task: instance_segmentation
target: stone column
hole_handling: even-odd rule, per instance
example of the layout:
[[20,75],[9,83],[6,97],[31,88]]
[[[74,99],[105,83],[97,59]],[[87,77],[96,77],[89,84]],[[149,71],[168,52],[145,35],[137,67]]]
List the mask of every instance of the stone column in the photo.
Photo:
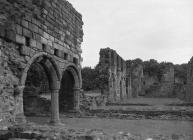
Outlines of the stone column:
[[15,117],[15,123],[17,124],[26,123],[26,119],[24,114],[23,103],[23,93],[25,86],[23,85],[19,85],[21,86],[16,86],[14,89],[15,106],[15,113],[14,111]]
[[80,95],[81,89],[79,88],[75,88],[73,89],[74,91],[74,107],[75,111],[80,111]]
[[54,125],[59,125],[60,124],[59,113],[59,89],[52,89],[51,92],[51,119],[50,123]]

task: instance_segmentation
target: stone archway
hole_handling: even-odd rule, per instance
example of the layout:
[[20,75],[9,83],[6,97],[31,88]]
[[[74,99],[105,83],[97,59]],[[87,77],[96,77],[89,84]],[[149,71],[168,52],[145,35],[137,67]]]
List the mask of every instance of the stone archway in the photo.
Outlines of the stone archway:
[[44,60],[42,57],[42,60],[38,62],[39,61],[35,61],[30,67],[30,68],[27,73],[27,79],[26,77],[25,87],[23,93],[23,103],[24,115],[27,116],[33,116],[42,115],[42,114],[46,115],[50,114],[51,104],[51,94],[49,82],[50,81],[46,70],[44,64],[41,64],[45,61],[45,57]]
[[65,71],[64,71],[62,76],[61,85],[59,93],[59,109],[61,113],[72,111],[78,111],[79,109],[79,96],[81,85],[81,77],[80,77],[78,69],[77,70],[76,66],[68,66]]
[[[54,62],[54,58],[48,54],[43,52],[42,52],[33,56],[28,63],[22,75],[20,83],[20,87],[22,87],[22,89],[20,90],[22,98],[23,100],[23,92],[25,88],[27,79],[28,73],[34,64],[37,64],[41,66],[46,74],[48,81],[49,86],[49,90],[51,94],[51,123],[55,123],[53,124],[59,123],[59,111],[58,98],[58,94],[60,86],[60,72],[58,67],[55,61]],[[20,113],[24,113],[23,105],[22,103],[22,109],[20,112]],[[21,102],[23,103],[23,101]]]

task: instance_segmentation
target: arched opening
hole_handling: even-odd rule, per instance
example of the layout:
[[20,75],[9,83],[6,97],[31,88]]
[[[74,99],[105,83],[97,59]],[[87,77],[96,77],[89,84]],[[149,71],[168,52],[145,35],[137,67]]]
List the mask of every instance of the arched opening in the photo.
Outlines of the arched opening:
[[26,116],[38,115],[43,114],[50,114],[51,100],[51,94],[49,84],[49,80],[47,75],[46,72],[43,67],[40,63],[34,62],[30,67],[30,68],[27,73],[27,79],[26,77],[25,87],[23,93],[23,105],[25,117]]
[[65,70],[63,73],[61,84],[61,87],[59,93],[59,109],[60,113],[62,113],[70,111],[74,109],[74,92],[75,84],[75,80],[72,74],[69,70]]
[[[28,63],[27,67],[25,69],[21,79],[21,83],[24,87],[23,92],[23,111],[25,116],[48,115],[52,112],[52,122],[53,121],[58,121],[59,119],[57,115],[57,89],[59,89],[58,85],[58,81],[60,81],[60,74],[58,68],[56,64],[52,58],[46,54],[41,53],[36,55],[28,62]],[[53,115],[54,114],[56,114],[56,116]]]

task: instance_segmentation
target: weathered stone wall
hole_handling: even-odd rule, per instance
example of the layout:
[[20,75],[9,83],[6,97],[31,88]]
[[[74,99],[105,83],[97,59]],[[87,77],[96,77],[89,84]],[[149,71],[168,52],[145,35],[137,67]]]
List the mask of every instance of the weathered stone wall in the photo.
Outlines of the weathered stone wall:
[[175,86],[174,68],[173,64],[167,63],[157,63],[157,65],[153,68],[156,69],[161,69],[150,75],[148,73],[144,73],[144,67],[145,63],[141,60],[140,59],[132,60],[128,60],[126,61],[121,58],[116,52],[116,51],[109,48],[105,48],[107,49],[101,49],[100,54],[100,60],[99,64],[103,66],[104,67],[108,68],[108,85],[106,88],[107,93],[110,102],[117,101],[121,101],[119,100],[124,99],[141,96],[154,97],[176,97],[181,96],[179,92],[183,92],[182,90]]
[[161,75],[161,79],[159,81],[158,77],[153,75],[154,76],[150,76],[147,74],[145,74],[144,85],[145,95],[152,97],[173,97],[174,95],[174,67],[171,65],[167,66],[165,66],[163,71]]
[[106,90],[108,95],[108,100],[109,102],[118,101],[125,99],[126,95],[126,64],[124,60],[113,50],[109,48],[105,48],[100,50],[100,60],[99,64],[103,65],[105,68],[107,65],[108,69],[109,76],[108,81],[108,86]]
[[188,64],[187,75],[187,80],[186,91],[185,100],[191,102],[193,102],[193,57],[192,57]]
[[126,60],[127,70],[126,68],[127,72],[127,83],[128,81],[127,87],[128,97],[139,97],[137,96],[142,95],[144,94],[143,81],[144,81],[143,66],[141,63],[136,63],[129,60],[127,62]]
[[[46,56],[50,58],[54,65],[59,68],[57,75],[61,75],[69,66],[75,70],[70,70],[77,73],[80,82],[76,84],[76,88],[81,88],[81,76],[80,72],[81,68],[80,62],[82,61],[81,55],[82,51],[80,47],[82,40],[83,42],[82,16],[74,9],[70,3],[65,0],[16,0],[12,1],[8,0],[1,0],[0,3],[0,65],[1,63],[0,72],[0,123],[3,121],[13,121],[15,116],[19,114],[23,114],[23,91],[25,79],[27,72],[30,66],[36,58]],[[45,61],[45,64],[51,71],[47,71],[49,76],[53,79],[52,73],[51,64]],[[53,85],[57,81],[51,81]]]
[[160,90],[161,96],[172,97],[173,97],[174,91],[174,68],[171,64],[171,66],[166,67],[165,71],[163,75],[163,78],[161,82],[161,88]]
[[143,65],[141,64],[133,63],[130,61],[126,61],[121,57],[118,55],[116,51],[109,48],[105,48],[100,50],[100,60],[99,64],[103,67],[107,67],[108,71],[108,85],[106,89],[106,90],[108,97],[108,102],[117,102],[125,100],[132,97],[138,97],[138,95],[143,95],[143,69]]

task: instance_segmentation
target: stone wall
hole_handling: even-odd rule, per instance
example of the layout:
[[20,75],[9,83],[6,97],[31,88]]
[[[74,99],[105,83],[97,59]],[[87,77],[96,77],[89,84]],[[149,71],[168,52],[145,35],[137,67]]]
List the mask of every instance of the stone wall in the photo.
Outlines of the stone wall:
[[164,66],[163,70],[161,74],[161,79],[158,78],[158,76],[154,75],[151,76],[147,74],[145,74],[144,85],[145,95],[151,97],[173,97],[174,95],[174,66],[172,65],[167,65],[169,66]]
[[108,102],[117,102],[126,100],[129,98],[134,97],[138,97],[138,95],[143,95],[143,72],[143,68],[142,64],[132,63],[134,62],[129,61],[125,61],[116,51],[109,48],[105,48],[100,50],[100,58],[99,65],[101,65],[103,67],[107,67],[108,73],[108,85],[105,90],[106,90],[108,97]]
[[[108,85],[105,89],[106,93],[107,96],[108,94],[108,101],[111,102],[118,102],[121,100],[140,96],[155,97],[172,97],[176,96],[174,94],[174,90],[178,90],[178,88],[175,88],[174,80],[174,67],[172,64],[168,63],[157,63],[156,65],[156,69],[161,69],[161,70],[153,75],[149,75],[146,73],[144,73],[144,63],[142,60],[138,59],[132,60],[128,60],[126,61],[119,56],[116,52],[116,51],[109,48],[105,48],[100,50],[100,59],[99,63],[103,68],[107,68],[108,74]],[[157,75],[160,74],[159,76]]]
[[81,55],[82,51],[80,47],[81,43],[83,40],[83,34],[82,25],[83,27],[82,17],[73,7],[70,3],[65,0],[16,0],[12,1],[8,0],[1,0],[0,3],[0,75],[0,123],[3,121],[14,121],[15,116],[23,113],[23,91],[28,70],[34,61],[39,62],[41,61],[45,68],[49,78],[50,90],[57,91],[56,87],[60,87],[60,82],[63,72],[68,69],[74,77],[75,81],[75,87],[76,94],[81,85],[81,62],[82,60]]
[[193,57],[192,57],[188,64],[187,77],[187,79],[186,92],[185,99],[186,101],[193,102]]
[[126,68],[127,72],[127,84],[128,82],[127,87],[128,94],[129,96],[127,97],[138,97],[139,95],[143,95],[144,93],[143,81],[144,81],[143,67],[142,63],[137,63],[130,60],[128,60],[127,62],[126,60],[127,70]]
[[100,60],[99,64],[103,66],[104,67],[108,67],[108,72],[109,76],[108,81],[108,86],[106,90],[108,95],[108,100],[109,102],[118,101],[125,99],[126,95],[126,64],[124,60],[116,53],[116,51],[109,48],[105,48],[100,50]]

